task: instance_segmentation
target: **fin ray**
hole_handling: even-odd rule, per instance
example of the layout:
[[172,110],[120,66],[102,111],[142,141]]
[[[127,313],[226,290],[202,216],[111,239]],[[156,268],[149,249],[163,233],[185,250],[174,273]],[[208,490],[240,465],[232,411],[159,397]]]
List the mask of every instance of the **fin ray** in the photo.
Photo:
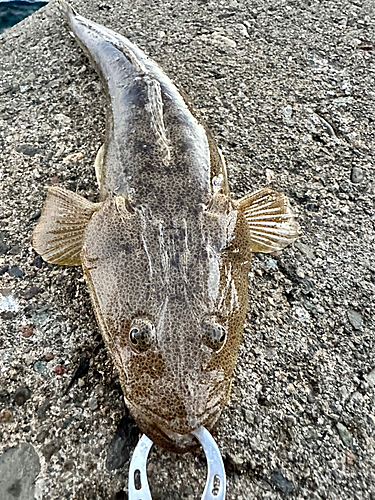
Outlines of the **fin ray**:
[[280,250],[298,238],[299,234],[299,226],[293,215],[288,199],[282,194],[276,192],[268,188],[263,188],[239,200],[240,208],[245,216],[250,234],[251,246],[251,251],[267,253]]
[[33,247],[42,257],[47,262],[55,264],[74,266],[81,265],[81,258],[80,256],[83,243],[85,229],[94,212],[100,208],[101,204],[93,203],[89,201],[77,194],[60,187],[50,187],[48,191],[47,197],[43,207],[42,214],[33,233]]

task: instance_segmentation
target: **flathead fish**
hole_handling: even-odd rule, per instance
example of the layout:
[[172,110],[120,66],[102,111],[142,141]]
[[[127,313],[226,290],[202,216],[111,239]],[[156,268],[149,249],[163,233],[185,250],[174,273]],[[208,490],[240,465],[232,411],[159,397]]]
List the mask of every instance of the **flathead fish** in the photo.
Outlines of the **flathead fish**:
[[278,251],[298,237],[298,226],[285,196],[265,187],[237,201],[231,199],[224,160],[210,133],[194,116],[190,105],[156,63],[126,38],[75,13],[69,5],[61,3],[71,30],[98,72],[108,97],[106,139],[97,156],[95,166],[101,201],[95,204],[74,193],[59,187],[49,187],[42,214],[33,234],[33,246],[46,262],[68,266],[82,266],[100,331],[118,372],[126,404],[141,430],[153,441],[174,452],[184,452],[197,445],[190,433],[201,426],[212,429],[229,397],[232,377],[248,304],[248,275],[252,253]]

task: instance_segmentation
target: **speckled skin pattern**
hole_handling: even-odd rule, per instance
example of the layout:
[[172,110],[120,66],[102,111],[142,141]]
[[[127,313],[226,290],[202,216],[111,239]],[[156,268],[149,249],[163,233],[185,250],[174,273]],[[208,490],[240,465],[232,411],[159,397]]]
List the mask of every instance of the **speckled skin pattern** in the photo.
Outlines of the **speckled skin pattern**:
[[[247,278],[251,256],[245,218],[230,199],[224,164],[208,132],[196,121],[176,88],[158,67],[125,38],[77,15],[64,5],[72,31],[100,74],[109,98],[106,141],[97,173],[101,191],[102,207],[93,214],[86,230],[82,254],[82,263],[95,311],[105,342],[118,370],[126,403],[141,429],[155,442],[173,451],[184,452],[196,445],[189,432],[202,425],[212,429],[229,397],[232,374],[242,334],[247,305]],[[141,336],[138,343],[131,340],[134,333]],[[214,338],[218,331],[223,333],[220,340]]]

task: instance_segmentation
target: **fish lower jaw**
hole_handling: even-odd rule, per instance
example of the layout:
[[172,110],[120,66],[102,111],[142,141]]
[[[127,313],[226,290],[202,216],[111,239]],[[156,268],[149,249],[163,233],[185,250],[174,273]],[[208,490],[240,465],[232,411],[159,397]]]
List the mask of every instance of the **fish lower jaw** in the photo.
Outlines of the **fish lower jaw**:
[[165,428],[159,426],[159,430],[168,440],[170,444],[178,450],[180,450],[183,452],[197,447],[197,442],[193,436],[189,433],[185,434],[181,434]]
[[156,444],[161,446],[166,449],[178,453],[183,453],[194,450],[199,447],[198,440],[190,433],[203,425],[209,430],[213,428],[217,421],[221,413],[221,408],[217,408],[208,415],[201,419],[193,418],[181,425],[174,423],[167,422],[162,418],[136,405],[125,398],[125,403],[140,429],[144,433]]

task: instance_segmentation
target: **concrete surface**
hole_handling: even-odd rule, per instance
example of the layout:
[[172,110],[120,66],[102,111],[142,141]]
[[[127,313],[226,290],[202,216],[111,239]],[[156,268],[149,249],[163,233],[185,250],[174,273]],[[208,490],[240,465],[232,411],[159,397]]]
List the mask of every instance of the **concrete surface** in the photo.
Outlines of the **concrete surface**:
[[[231,188],[235,199],[265,184],[288,194],[299,216],[304,236],[279,256],[256,256],[249,282],[250,301],[248,319],[233,382],[233,394],[214,435],[224,457],[228,475],[228,499],[375,499],[375,403],[374,294],[375,288],[374,227],[375,5],[373,0],[315,1],[289,0],[217,1],[72,1],[79,12],[126,35],[157,61],[178,85],[185,89],[212,130],[227,159]],[[1,63],[0,106],[0,455],[0,476],[10,498],[119,500],[126,498],[128,459],[138,435],[124,407],[117,377],[101,341],[80,269],[65,269],[44,264],[31,248],[31,235],[49,184],[61,184],[95,201],[97,194],[93,162],[105,133],[105,102],[97,76],[64,25],[54,2],[3,34],[0,39]],[[201,452],[178,457],[155,447],[150,456],[149,477],[154,499],[200,498],[205,478],[205,460]],[[20,467],[26,467],[25,452],[33,457],[27,481],[40,471],[34,487],[16,485]],[[81,370],[68,394],[63,395],[77,367]],[[9,455],[19,457],[16,467],[9,467]]]

